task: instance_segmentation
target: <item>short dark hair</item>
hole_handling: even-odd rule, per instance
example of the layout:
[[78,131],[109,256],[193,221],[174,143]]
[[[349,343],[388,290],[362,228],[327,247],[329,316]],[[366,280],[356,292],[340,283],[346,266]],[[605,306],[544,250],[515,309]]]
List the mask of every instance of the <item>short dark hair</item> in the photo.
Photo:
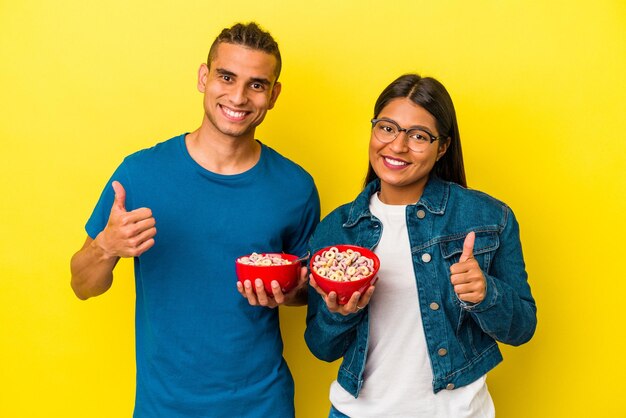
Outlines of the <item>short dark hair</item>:
[[[439,81],[431,77],[422,77],[416,74],[405,74],[395,80],[383,90],[374,107],[374,119],[378,116],[385,106],[392,100],[398,98],[407,98],[429,112],[435,118],[439,135],[447,136],[450,142],[447,151],[435,164],[431,173],[442,179],[456,183],[467,188],[458,124],[453,103],[447,90]],[[370,162],[364,185],[378,178]]]
[[275,72],[277,81],[280,74],[282,63],[281,57],[278,45],[270,33],[264,30],[254,21],[249,23],[238,23],[229,28],[224,28],[221,32],[215,39],[210,48],[207,60],[207,64],[209,68],[217,53],[217,48],[220,43],[226,43],[244,46],[253,49],[265,52],[274,56],[277,60]]

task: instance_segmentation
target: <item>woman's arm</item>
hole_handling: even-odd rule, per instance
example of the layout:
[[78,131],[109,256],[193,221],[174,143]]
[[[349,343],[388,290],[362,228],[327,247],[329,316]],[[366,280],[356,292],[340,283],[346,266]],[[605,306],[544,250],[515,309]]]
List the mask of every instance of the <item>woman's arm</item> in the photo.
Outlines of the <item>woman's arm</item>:
[[321,295],[311,286],[309,286],[308,303],[305,336],[305,340],[311,352],[319,359],[329,362],[336,360],[342,357],[347,349],[356,337],[356,329],[358,325],[365,317],[365,309],[359,310],[355,313],[346,315],[339,313],[334,313],[330,311]]
[[483,300],[477,304],[463,304],[464,309],[468,311],[479,325],[483,331],[502,343],[517,346],[529,341],[535,332],[537,322],[536,307],[527,278],[519,234],[519,226],[511,210],[507,206],[505,226],[500,235],[500,246],[496,251],[488,274],[484,274],[486,282],[486,294]]

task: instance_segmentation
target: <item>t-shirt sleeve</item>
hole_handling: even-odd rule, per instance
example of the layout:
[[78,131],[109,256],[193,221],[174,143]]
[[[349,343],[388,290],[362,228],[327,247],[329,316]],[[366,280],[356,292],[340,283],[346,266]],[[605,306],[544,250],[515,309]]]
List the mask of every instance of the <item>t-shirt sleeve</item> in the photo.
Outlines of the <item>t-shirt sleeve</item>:
[[86,231],[89,237],[93,239],[104,229],[107,224],[113,203],[114,199],[114,191],[111,183],[116,180],[124,186],[127,192],[127,207],[129,207],[128,203],[129,195],[128,191],[130,184],[124,164],[123,162],[115,171],[105,186],[93,211],[85,226]]
[[313,183],[310,194],[303,209],[300,223],[294,231],[287,244],[287,248],[285,248],[285,252],[296,255],[304,255],[307,249],[308,241],[314,231],[320,220],[320,202],[317,189]]

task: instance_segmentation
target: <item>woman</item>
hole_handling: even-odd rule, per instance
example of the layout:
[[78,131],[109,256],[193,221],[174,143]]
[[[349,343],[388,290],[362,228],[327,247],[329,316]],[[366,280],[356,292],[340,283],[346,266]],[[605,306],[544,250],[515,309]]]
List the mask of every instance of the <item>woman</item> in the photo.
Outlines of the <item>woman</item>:
[[305,341],[315,356],[329,362],[344,357],[336,379],[330,389],[331,417],[492,417],[496,413],[485,382],[486,374],[502,360],[497,342],[513,345],[525,344],[532,336],[536,326],[536,307],[527,281],[516,219],[508,206],[483,193],[467,189],[458,128],[452,100],[443,85],[434,79],[411,74],[399,77],[382,92],[375,105],[369,149],[369,168],[364,189],[353,202],[337,208],[322,221],[310,241],[311,251],[338,244],[353,244],[373,249],[381,261],[377,283],[362,294],[354,293],[346,305],[338,305],[336,293],[325,294],[311,277]]

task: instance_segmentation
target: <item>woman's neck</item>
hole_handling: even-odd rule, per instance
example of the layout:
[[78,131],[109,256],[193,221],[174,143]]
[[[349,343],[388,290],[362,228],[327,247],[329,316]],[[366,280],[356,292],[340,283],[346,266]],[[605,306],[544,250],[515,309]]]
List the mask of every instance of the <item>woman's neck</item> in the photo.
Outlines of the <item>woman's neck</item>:
[[419,182],[404,186],[394,186],[381,181],[381,189],[379,193],[379,199],[384,203],[390,205],[407,205],[417,203],[422,195],[428,180],[427,178]]

